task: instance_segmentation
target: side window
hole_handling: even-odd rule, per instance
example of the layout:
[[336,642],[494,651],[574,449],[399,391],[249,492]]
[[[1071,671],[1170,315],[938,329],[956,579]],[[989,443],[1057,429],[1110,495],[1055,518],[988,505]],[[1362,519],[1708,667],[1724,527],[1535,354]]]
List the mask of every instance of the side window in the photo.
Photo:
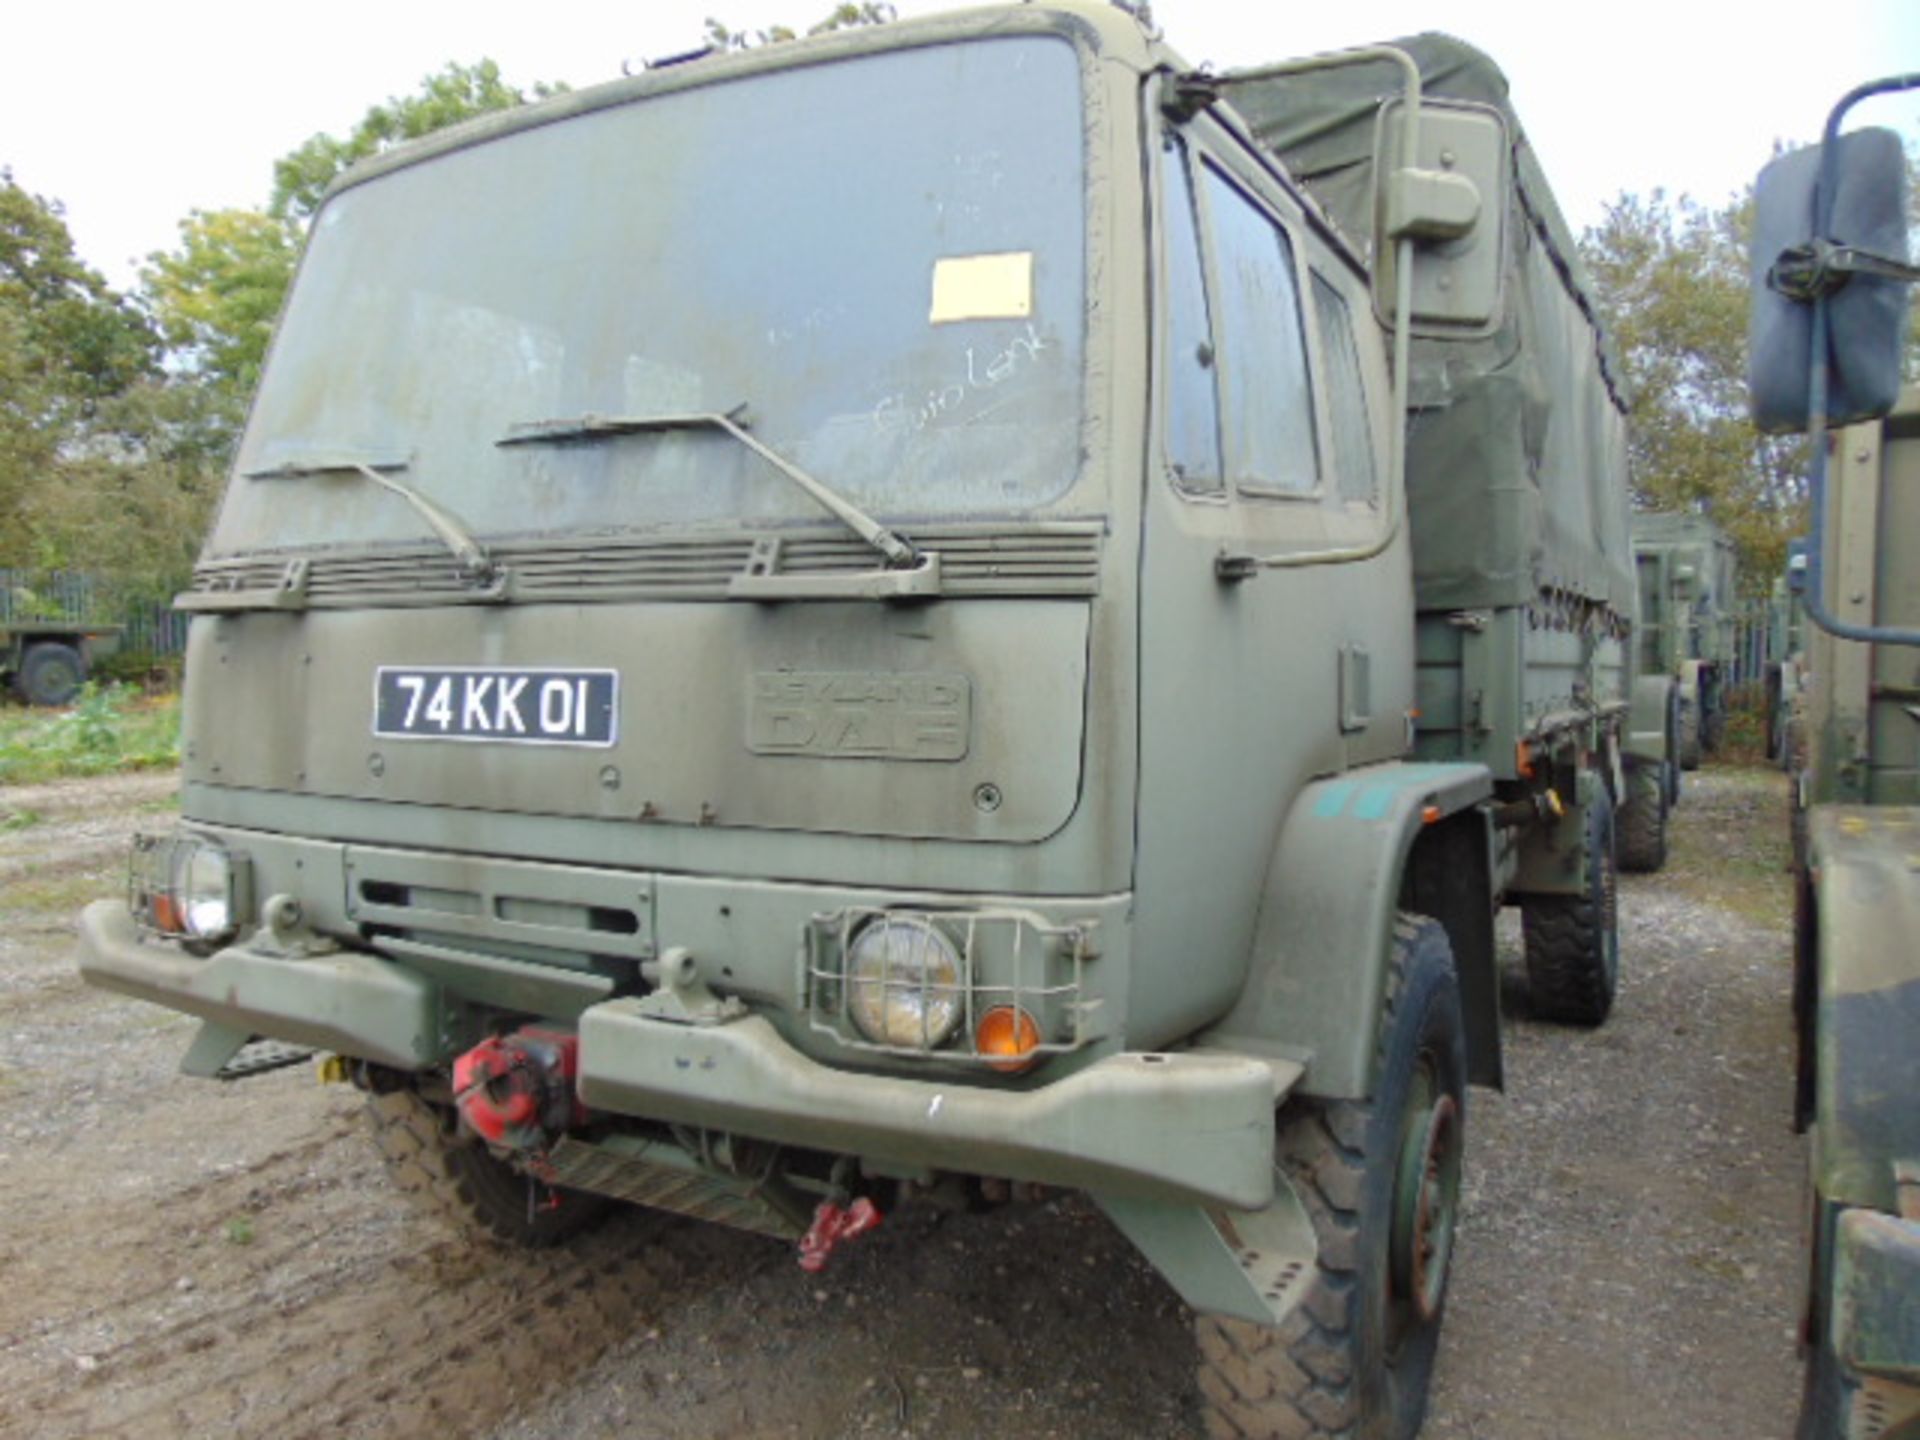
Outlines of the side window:
[[1309,494],[1318,488],[1318,462],[1301,313],[1291,246],[1286,236],[1250,199],[1212,168],[1206,168],[1204,184],[1213,238],[1226,463],[1238,487],[1255,492]]
[[1311,279],[1324,361],[1338,494],[1344,500],[1370,502],[1376,498],[1378,482],[1372,432],[1369,422],[1364,384],[1349,305],[1336,289],[1316,272]]
[[1166,460],[1177,483],[1186,490],[1218,492],[1223,486],[1213,348],[1194,207],[1191,175],[1184,148],[1171,140],[1164,150],[1162,168],[1168,316],[1168,352],[1166,370]]

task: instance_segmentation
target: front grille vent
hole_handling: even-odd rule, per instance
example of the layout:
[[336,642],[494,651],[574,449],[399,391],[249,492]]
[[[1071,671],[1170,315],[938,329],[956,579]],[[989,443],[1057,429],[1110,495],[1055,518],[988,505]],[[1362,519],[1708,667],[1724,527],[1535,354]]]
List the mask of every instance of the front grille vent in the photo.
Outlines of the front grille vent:
[[[489,552],[512,576],[512,597],[519,601],[724,600],[731,580],[748,572],[755,536],[722,539],[614,537],[492,544]],[[196,567],[190,597],[271,592],[286,589],[290,574],[297,573],[301,604],[307,607],[429,604],[478,598],[472,584],[461,577],[445,547],[426,544],[389,548],[252,555],[206,561]],[[1015,528],[913,527],[915,544],[942,557],[944,593],[957,596],[1083,596],[1097,591],[1101,533],[1097,523],[1056,523]],[[879,558],[871,548],[850,535],[782,536],[779,573],[793,575],[847,574],[875,570]]]

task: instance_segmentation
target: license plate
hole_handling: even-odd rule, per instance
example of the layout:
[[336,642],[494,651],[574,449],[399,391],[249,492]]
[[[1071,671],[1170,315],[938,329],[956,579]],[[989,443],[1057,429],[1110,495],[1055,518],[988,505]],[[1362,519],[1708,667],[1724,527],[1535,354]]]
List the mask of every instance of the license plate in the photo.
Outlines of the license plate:
[[376,670],[373,730],[376,736],[598,747],[611,747],[617,739],[618,671],[607,670],[470,667],[381,667]]

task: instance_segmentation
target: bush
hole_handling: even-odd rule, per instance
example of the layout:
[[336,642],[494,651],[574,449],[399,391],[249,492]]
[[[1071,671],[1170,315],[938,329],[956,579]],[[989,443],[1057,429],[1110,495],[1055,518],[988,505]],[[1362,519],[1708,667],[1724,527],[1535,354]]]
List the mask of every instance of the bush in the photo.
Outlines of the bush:
[[93,675],[100,680],[122,682],[133,686],[150,696],[179,689],[184,657],[178,654],[163,655],[147,649],[118,649],[93,660],[91,667]]
[[1716,763],[1739,766],[1764,765],[1767,761],[1767,697],[1765,685],[1758,683],[1748,683],[1731,688],[1726,699],[1727,709],[1725,730],[1719,747],[1713,758]]
[[129,685],[88,681],[72,707],[53,713],[20,707],[0,711],[0,786],[36,783],[54,779],[176,766],[179,762],[179,703],[177,695],[145,700]]

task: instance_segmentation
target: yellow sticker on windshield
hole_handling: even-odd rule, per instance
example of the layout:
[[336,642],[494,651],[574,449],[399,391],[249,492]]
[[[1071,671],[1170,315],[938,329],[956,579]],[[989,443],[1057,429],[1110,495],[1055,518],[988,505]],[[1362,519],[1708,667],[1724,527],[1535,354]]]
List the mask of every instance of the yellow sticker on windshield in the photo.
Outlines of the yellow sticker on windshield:
[[1032,251],[938,258],[933,269],[930,323],[937,324],[966,320],[1027,318],[1032,313]]

